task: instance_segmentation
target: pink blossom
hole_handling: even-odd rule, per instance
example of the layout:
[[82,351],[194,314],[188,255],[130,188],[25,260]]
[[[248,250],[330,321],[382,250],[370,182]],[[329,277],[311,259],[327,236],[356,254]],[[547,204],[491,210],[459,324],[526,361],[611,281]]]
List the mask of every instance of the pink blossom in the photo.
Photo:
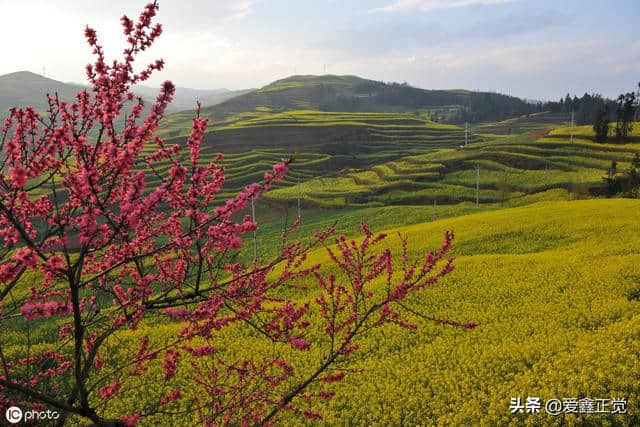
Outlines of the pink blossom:
[[300,337],[292,337],[289,339],[289,343],[295,348],[299,350],[309,350],[311,346],[311,344],[306,340]]
[[20,188],[26,186],[27,177],[27,173],[25,168],[20,165],[16,165],[18,166],[10,167],[8,171],[11,177],[12,185],[16,188]]
[[101,397],[103,400],[107,400],[114,396],[114,395],[118,393],[122,385],[123,384],[119,381],[115,381],[111,383],[101,388],[100,387],[99,393]]
[[136,425],[140,417],[140,413],[134,413],[133,415],[129,416],[123,416],[121,419],[125,426],[130,427],[132,427]]
[[177,370],[178,366],[177,364],[180,357],[179,352],[173,349],[169,349],[165,354],[162,366],[165,374],[164,376],[165,380],[171,379],[175,374]]

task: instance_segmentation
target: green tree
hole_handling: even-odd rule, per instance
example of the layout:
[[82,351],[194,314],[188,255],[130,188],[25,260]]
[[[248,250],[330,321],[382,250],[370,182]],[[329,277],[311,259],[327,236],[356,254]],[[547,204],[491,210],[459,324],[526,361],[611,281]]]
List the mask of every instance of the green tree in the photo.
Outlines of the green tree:
[[632,130],[632,125],[635,112],[635,103],[636,97],[634,92],[629,92],[619,96],[616,102],[616,113],[617,117],[616,134],[616,138],[625,138],[629,136]]
[[608,108],[605,104],[600,108],[596,114],[595,120],[593,126],[595,134],[596,141],[603,143],[607,140],[609,129],[609,112]]

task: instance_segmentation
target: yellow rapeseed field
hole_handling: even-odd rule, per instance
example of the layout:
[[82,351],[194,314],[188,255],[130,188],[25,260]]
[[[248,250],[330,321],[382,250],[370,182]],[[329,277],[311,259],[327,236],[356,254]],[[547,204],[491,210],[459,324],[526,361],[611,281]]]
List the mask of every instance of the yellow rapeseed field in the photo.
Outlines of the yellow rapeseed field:
[[[456,270],[437,286],[414,297],[410,307],[430,316],[480,323],[473,331],[435,324],[413,317],[420,326],[416,332],[389,326],[370,334],[352,368],[358,371],[332,387],[337,393],[332,400],[315,404],[324,415],[323,424],[342,425],[638,425],[640,421],[640,302],[631,296],[640,288],[640,201],[616,199],[561,202],[543,202],[528,206],[480,213],[391,230],[387,244],[398,250],[397,231],[408,237],[414,255],[440,244],[443,229],[455,230]],[[510,414],[510,398],[540,397],[543,402],[552,398],[628,399],[627,414],[569,414],[554,416],[543,414]],[[260,340],[243,327],[224,330],[213,344],[223,352],[258,358],[278,352],[294,359],[298,379],[318,365],[323,349],[318,345],[300,357],[284,346],[278,347]],[[125,413],[153,394],[153,389],[134,387],[140,379],[125,379],[127,385],[108,410]],[[150,323],[140,330],[120,335],[110,358],[127,348],[127,341],[144,334],[161,343],[170,337],[179,327]],[[192,422],[187,407],[177,408],[188,411],[173,418],[167,416],[142,419],[143,426]],[[288,426],[311,422],[288,413],[280,420]],[[190,374],[188,361],[183,359],[178,381],[185,381]],[[325,252],[313,253],[313,261],[324,262]]]

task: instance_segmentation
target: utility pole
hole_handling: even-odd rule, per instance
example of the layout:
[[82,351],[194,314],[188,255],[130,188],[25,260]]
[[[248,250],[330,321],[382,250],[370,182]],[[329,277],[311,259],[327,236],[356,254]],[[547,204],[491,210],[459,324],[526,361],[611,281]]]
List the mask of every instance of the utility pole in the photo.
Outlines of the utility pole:
[[466,146],[468,142],[468,122],[465,122],[465,141],[464,145]]
[[638,88],[636,98],[636,104],[637,104],[635,117],[634,120],[636,121],[640,120],[640,81],[638,84]]
[[434,199],[433,206],[433,211],[432,220],[435,221],[436,215],[436,199]]
[[571,142],[573,145],[573,137],[574,119],[574,111],[572,111],[571,114],[571,128],[570,132],[571,138]]
[[479,206],[479,174],[480,168],[479,164],[476,164],[477,177],[476,182],[476,206]]
[[298,176],[297,183],[298,190],[297,195],[297,202],[298,220],[302,221],[301,220],[301,209],[300,190],[300,180]]
[[[257,260],[257,230],[253,230],[254,250],[254,261]],[[256,222],[255,213],[254,198],[252,195],[251,199],[252,219],[254,223]]]

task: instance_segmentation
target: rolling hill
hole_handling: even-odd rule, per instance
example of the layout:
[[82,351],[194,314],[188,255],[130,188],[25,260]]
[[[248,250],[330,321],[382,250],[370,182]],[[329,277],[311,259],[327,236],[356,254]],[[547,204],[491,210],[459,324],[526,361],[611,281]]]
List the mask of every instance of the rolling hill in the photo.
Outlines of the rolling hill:
[[293,76],[276,81],[259,89],[231,99],[205,110],[205,114],[217,121],[226,120],[236,114],[251,111],[261,107],[267,107],[276,111],[311,109],[326,111],[355,112],[429,112],[432,118],[438,117],[442,121],[453,122],[463,117],[462,110],[466,111],[465,119],[474,120],[500,120],[536,111],[536,107],[518,98],[501,94],[463,90],[428,90],[416,88],[405,84],[380,82],[355,76],[324,75],[320,76],[310,75],[306,76]]
[[[260,176],[265,165],[260,162],[251,165],[245,158],[276,159],[293,155],[300,161],[285,185],[319,176],[334,176],[349,169],[370,167],[408,156],[424,154],[442,148],[453,148],[464,144],[464,128],[443,123],[454,122],[461,118],[495,117],[499,122],[472,125],[468,143],[491,139],[504,134],[547,129],[567,123],[564,114],[532,113],[537,107],[518,98],[492,93],[483,93],[464,90],[424,90],[401,84],[379,82],[354,76],[325,75],[321,76],[291,76],[202,110],[201,115],[211,120],[204,142],[208,151],[228,153],[227,160],[242,158],[238,177],[230,176],[229,185],[243,185]],[[159,134],[172,143],[184,144],[190,131],[193,110],[170,115],[163,120]],[[228,164],[230,174],[235,175],[235,165]]]
[[15,106],[20,107],[29,106],[33,106],[38,110],[43,110],[47,108],[46,99],[46,93],[53,94],[57,92],[62,99],[72,99],[76,93],[82,90],[84,86],[73,84],[65,83],[55,80],[27,71],[21,71],[0,76],[0,115],[5,115],[8,109]]
[[[13,106],[21,107],[30,105],[39,110],[44,110],[46,106],[46,94],[58,93],[61,98],[70,100],[86,86],[72,83],[65,83],[28,71],[21,71],[0,76],[0,117],[6,115],[8,109]],[[200,100],[203,106],[211,106],[247,92],[251,90],[232,91],[225,89],[203,90],[178,87],[173,101],[169,106],[170,113],[194,108],[196,100]],[[160,89],[141,85],[134,88],[134,92],[148,102],[152,101],[157,95]]]
[[[298,181],[320,176],[335,176],[349,169],[370,167],[411,155],[425,154],[438,149],[458,147],[465,142],[464,129],[441,122],[455,122],[456,118],[488,116],[531,123],[539,130],[566,123],[563,115],[531,113],[536,107],[518,98],[492,93],[483,93],[464,90],[424,90],[401,84],[379,82],[354,76],[291,76],[202,110],[201,115],[210,118],[209,129],[204,139],[207,153],[222,152],[226,154],[230,186],[244,185],[261,176],[266,162],[294,155],[298,165],[283,185],[290,185]],[[184,144],[191,128],[192,110],[170,115],[163,120],[159,134],[172,143]],[[495,128],[472,129],[468,142],[473,143],[492,138],[494,134],[531,129],[531,124],[516,127],[498,122]]]
[[[637,138],[634,134],[626,144],[595,144],[589,126],[575,129],[575,144],[569,144],[569,131],[559,125],[566,124],[566,115],[557,113],[531,113],[494,122],[473,124],[468,139],[469,146],[461,150],[465,135],[463,127],[431,121],[435,108],[462,108],[459,104],[447,107],[445,103],[473,103],[473,98],[486,95],[463,90],[449,91],[426,91],[402,85],[381,83],[352,76],[293,76],[203,109],[202,114],[213,120],[204,138],[203,161],[212,160],[219,151],[225,153],[226,186],[220,200],[261,177],[265,170],[282,158],[293,156],[295,160],[291,171],[265,199],[280,205],[296,204],[299,198],[305,207],[332,208],[437,204],[454,204],[478,201],[485,204],[505,204],[533,194],[566,189],[583,197],[600,184],[610,162],[616,160],[621,169],[627,166],[638,149]],[[34,103],[35,99],[22,86],[29,83],[34,91],[58,90],[65,97],[81,88],[25,72],[0,77],[6,98],[18,103]],[[185,145],[193,112],[185,111],[169,115],[163,120],[159,134],[170,143]],[[335,101],[359,97],[358,108],[390,111],[321,111]],[[480,190],[476,196],[476,165],[481,167]],[[209,97],[229,95],[229,90],[207,91]],[[197,96],[199,91],[183,88],[183,96]],[[215,116],[221,112],[228,115],[223,121],[216,121]],[[490,93],[510,102],[511,98]],[[150,96],[152,89],[141,87]],[[152,189],[155,183],[149,181],[147,188]]]

